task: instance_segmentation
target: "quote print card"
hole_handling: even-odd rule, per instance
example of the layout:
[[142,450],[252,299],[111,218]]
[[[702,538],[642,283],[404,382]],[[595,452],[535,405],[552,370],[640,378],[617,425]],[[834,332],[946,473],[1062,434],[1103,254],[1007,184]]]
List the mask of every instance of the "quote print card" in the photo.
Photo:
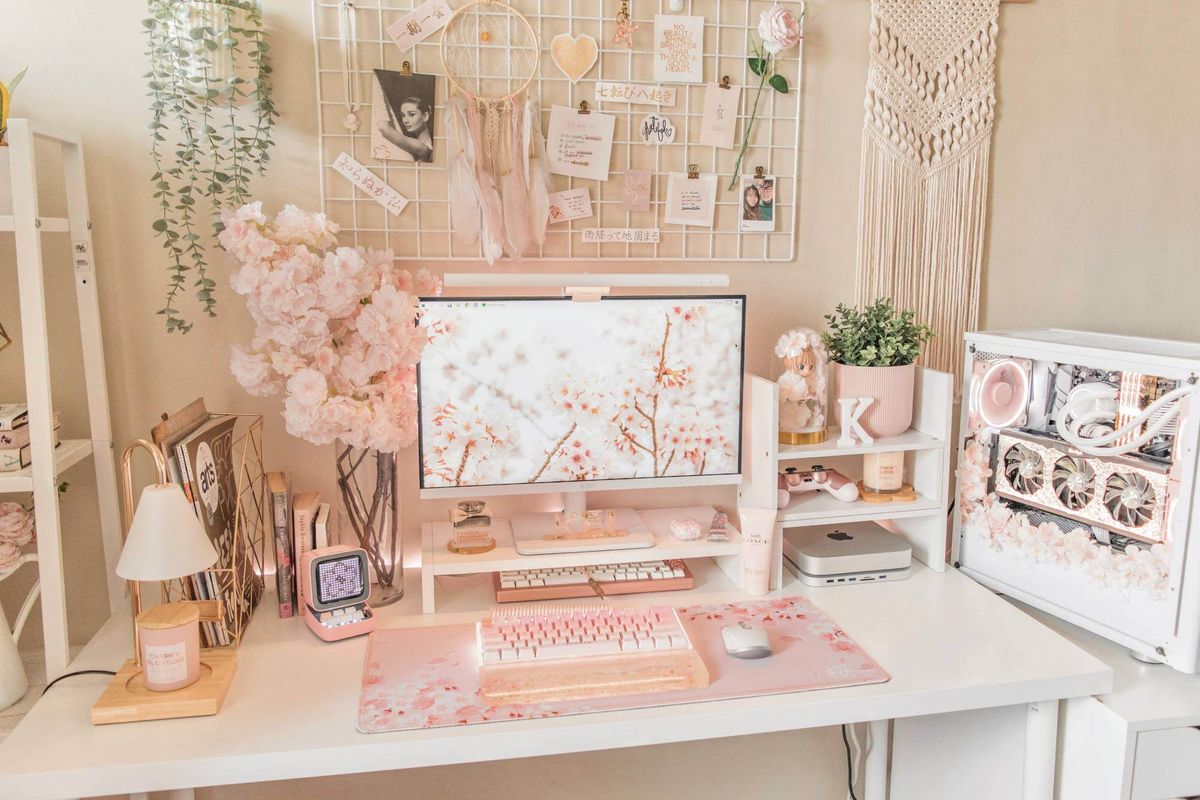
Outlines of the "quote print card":
[[655,15],[654,40],[654,81],[661,82],[703,83],[704,79],[703,56],[704,16]]
[[695,177],[690,177],[685,173],[669,173],[667,188],[664,221],[671,224],[692,225],[712,227],[714,218],[717,178],[716,174],[701,174]]
[[547,153],[551,173],[566,176],[602,180],[608,179],[616,116],[599,112],[582,114],[570,107],[554,105],[551,109],[547,140]]
[[705,88],[703,114],[700,131],[700,144],[720,148],[734,148],[735,130],[741,93],[741,86],[724,87],[715,83],[708,83]]
[[623,174],[622,185],[622,198],[623,208],[628,211],[645,212],[650,211],[651,173],[647,170],[628,170]]

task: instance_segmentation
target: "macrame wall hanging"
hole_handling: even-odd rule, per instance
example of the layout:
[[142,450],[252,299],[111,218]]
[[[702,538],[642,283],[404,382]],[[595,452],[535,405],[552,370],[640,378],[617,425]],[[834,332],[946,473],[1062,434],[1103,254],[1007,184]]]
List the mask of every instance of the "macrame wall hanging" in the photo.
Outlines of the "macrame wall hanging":
[[994,69],[1000,0],[873,0],[861,168],[856,296],[860,304],[891,296],[899,308],[911,308],[936,332],[922,359],[926,366],[956,373],[960,372],[963,333],[977,327],[984,238],[990,149],[995,100]]
[[450,85],[448,195],[452,211],[451,223],[456,241],[467,244],[480,241],[483,256],[490,265],[505,252],[514,259],[544,242],[549,206],[548,196],[549,178],[538,103],[527,91],[539,71],[540,41],[529,19],[501,0],[476,0],[457,9],[442,31],[440,53]]

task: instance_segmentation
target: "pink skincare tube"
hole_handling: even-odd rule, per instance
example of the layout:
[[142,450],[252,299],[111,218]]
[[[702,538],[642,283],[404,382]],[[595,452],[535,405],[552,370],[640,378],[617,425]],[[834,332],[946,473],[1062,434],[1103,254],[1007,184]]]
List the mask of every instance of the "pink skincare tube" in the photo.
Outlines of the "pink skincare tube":
[[740,508],[739,513],[741,528],[741,554],[743,585],[743,591],[753,595],[764,595],[768,593],[772,569],[771,564],[777,509],[757,508]]

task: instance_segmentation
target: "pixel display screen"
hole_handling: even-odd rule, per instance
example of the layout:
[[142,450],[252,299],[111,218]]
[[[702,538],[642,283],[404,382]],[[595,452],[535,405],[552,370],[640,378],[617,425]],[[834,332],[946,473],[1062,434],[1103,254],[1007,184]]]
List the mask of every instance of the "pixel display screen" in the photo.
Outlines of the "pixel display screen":
[[355,555],[325,560],[317,564],[316,597],[319,604],[330,604],[357,597],[364,592],[364,580],[360,556]]
[[606,298],[598,302],[575,302],[569,299],[441,298],[421,301],[422,320],[431,336],[419,366],[421,489],[639,479],[703,479],[740,473],[744,296],[709,297]]

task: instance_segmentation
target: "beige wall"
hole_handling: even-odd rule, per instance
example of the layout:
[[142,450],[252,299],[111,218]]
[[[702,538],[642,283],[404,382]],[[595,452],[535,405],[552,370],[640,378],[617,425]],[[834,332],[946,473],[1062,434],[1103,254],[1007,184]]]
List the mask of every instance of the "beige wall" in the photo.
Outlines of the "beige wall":
[[[1200,246],[1200,50],[1194,43],[1200,7],[1194,0],[1039,0],[1003,9],[983,322],[988,327],[1065,326],[1200,340],[1194,309],[1200,290],[1195,274]],[[275,402],[247,398],[224,367],[229,344],[249,338],[249,318],[222,285],[220,318],[200,321],[187,337],[167,336],[155,314],[165,280],[159,248],[148,232],[153,209],[149,194],[141,1],[7,0],[0,26],[0,75],[9,76],[26,63],[32,68],[18,95],[18,112],[80,132],[86,144],[114,428],[119,444],[144,433],[157,414],[203,393],[212,408],[258,410],[268,415],[270,461],[293,472],[298,483],[332,492],[331,455],[284,436]],[[770,340],[791,323],[817,324],[821,313],[852,294],[858,161],[869,8],[867,0],[810,0],[804,76],[804,119],[798,259],[794,265],[731,264],[732,289],[749,294],[748,367],[765,372]],[[268,209],[290,201],[309,208],[319,205],[314,157],[315,111],[308,3],[298,0],[265,0],[273,40],[280,125],[271,175],[256,188]],[[720,794],[711,764],[738,764],[759,772],[751,796],[836,797],[841,765],[832,733],[813,732],[661,748],[650,753],[673,764],[670,774],[700,797]],[[628,794],[665,792],[656,763],[644,754],[627,752],[535,761],[531,765],[442,769],[361,781],[369,795],[425,790],[452,796],[543,782],[574,794],[627,767],[636,776]],[[98,545],[88,517],[90,482],[80,469],[66,501],[70,612],[77,639],[89,636],[104,616]],[[56,389],[67,435],[79,435],[84,417],[71,326],[56,324]],[[11,240],[0,239],[0,318],[15,328],[14,267]],[[0,396],[20,395],[20,358],[12,349],[0,356]],[[408,522],[441,512],[415,504],[413,458],[406,466]],[[285,796],[278,792],[212,791],[207,797]],[[342,794],[347,784],[325,781],[304,791]],[[812,792],[795,791],[798,780],[816,774]],[[69,295],[69,276],[55,278],[60,297]],[[218,282],[228,274],[218,258]]]

